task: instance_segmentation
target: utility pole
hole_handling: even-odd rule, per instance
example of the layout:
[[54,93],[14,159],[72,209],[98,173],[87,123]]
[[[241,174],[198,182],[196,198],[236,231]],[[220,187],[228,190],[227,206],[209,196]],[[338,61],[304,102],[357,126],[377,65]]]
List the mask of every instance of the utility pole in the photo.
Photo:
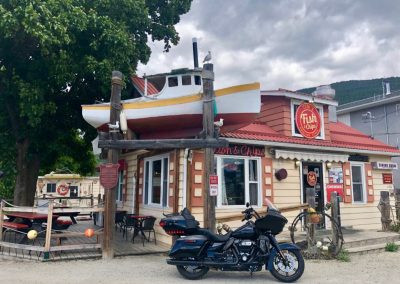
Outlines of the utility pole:
[[[114,255],[114,250],[113,245],[115,221],[115,209],[117,184],[116,186],[110,189],[105,189],[104,221],[103,250],[103,259],[111,259]],[[117,121],[119,124],[119,119],[121,108],[121,93],[123,82],[123,76],[121,72],[117,71],[112,71],[112,85],[110,103],[110,125],[117,125]],[[108,149],[108,162],[114,164],[118,163],[120,149]],[[112,140],[118,140],[120,135],[118,126],[114,128],[110,127],[109,132]]]
[[[203,83],[203,129],[206,139],[214,138],[214,107],[215,99],[214,86],[213,84],[214,80],[213,63],[207,63],[203,65],[202,77]],[[204,227],[209,229],[213,232],[215,232],[215,197],[210,195],[210,175],[213,174],[214,168],[214,148],[205,148],[204,183],[203,195],[204,199]]]

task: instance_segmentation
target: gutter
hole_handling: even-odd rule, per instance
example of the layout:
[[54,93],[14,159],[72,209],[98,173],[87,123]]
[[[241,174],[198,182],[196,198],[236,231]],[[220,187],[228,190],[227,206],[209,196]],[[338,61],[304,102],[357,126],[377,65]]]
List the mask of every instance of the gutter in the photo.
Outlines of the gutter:
[[396,157],[400,156],[400,152],[398,153],[394,153],[382,151],[375,151],[369,150],[355,149],[336,147],[317,146],[313,145],[307,145],[290,143],[278,142],[264,141],[233,138],[224,138],[233,143],[238,143],[256,145],[270,146],[281,147],[285,147],[297,149],[304,149],[321,150],[331,152],[357,153],[362,154],[373,154],[387,156],[392,157]]

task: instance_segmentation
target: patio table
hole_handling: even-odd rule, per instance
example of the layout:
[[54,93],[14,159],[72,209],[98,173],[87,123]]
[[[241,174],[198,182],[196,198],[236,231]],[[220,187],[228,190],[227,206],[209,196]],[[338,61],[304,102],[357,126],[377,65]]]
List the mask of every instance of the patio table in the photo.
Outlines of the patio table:
[[[138,221],[138,226],[140,229],[143,225],[143,222],[145,219],[153,217],[154,216],[146,215],[129,215],[129,218],[134,219]],[[133,233],[132,240],[133,243],[135,238],[139,233],[139,231],[135,229]],[[143,231],[141,231],[142,235],[144,238],[144,239],[148,241],[148,240]]]

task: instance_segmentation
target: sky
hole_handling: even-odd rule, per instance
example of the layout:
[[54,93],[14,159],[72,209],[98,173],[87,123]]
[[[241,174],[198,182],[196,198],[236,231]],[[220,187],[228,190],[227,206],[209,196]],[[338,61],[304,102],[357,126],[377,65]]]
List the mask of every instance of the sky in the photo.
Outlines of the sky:
[[400,76],[400,1],[396,0],[242,0],[194,0],[190,11],[181,17],[180,23],[175,26],[181,38],[178,46],[173,46],[170,52],[164,53],[162,43],[150,43],[152,54],[148,64],[138,66],[138,75],[168,72],[172,69],[186,67],[193,68],[192,38],[196,37],[198,41],[200,63],[210,49],[212,54],[215,74],[215,87],[220,88],[245,83],[260,82],[262,90],[268,90],[280,88],[294,90],[342,81]]

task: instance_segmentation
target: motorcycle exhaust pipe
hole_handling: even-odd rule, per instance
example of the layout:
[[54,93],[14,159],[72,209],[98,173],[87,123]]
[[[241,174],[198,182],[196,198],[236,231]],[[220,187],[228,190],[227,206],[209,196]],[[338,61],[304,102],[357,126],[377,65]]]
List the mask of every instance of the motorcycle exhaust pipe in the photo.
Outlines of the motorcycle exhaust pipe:
[[167,264],[173,265],[186,266],[207,266],[219,268],[230,267],[239,264],[239,259],[238,259],[233,263],[222,263],[207,261],[187,261],[181,260],[167,259]]

